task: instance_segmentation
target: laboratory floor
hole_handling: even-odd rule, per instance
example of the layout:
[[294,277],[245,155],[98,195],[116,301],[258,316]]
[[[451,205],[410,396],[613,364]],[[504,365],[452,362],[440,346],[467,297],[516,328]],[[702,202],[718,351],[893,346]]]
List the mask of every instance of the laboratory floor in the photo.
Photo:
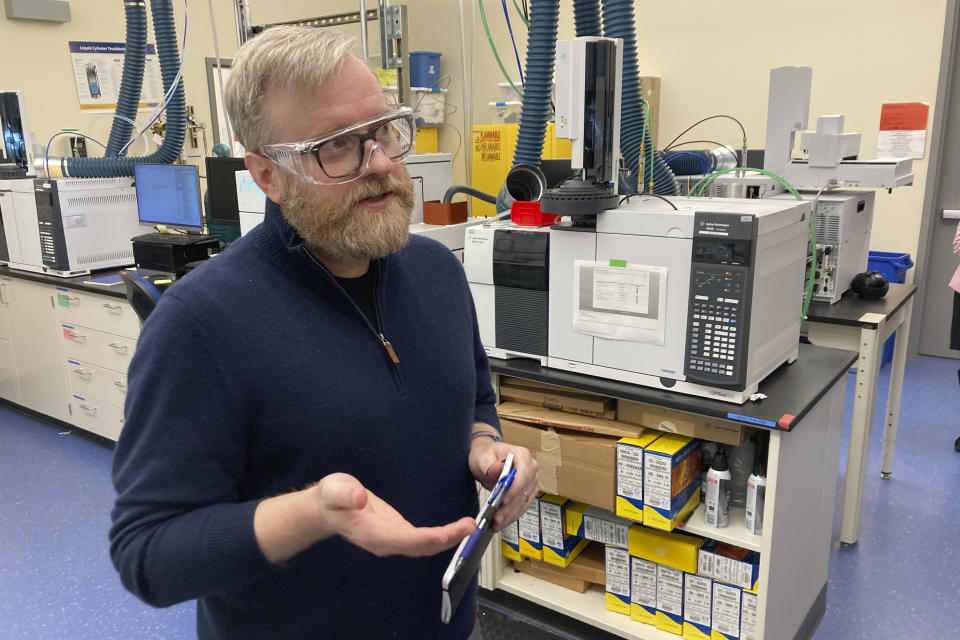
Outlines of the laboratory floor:
[[[7,640],[172,640],[195,637],[195,604],[188,603],[161,610],[148,607],[123,590],[108,558],[107,528],[114,495],[110,481],[111,450],[0,407],[0,638]],[[923,356],[907,363],[900,426],[892,480],[879,479],[883,404],[877,414],[864,499],[860,543],[852,548],[833,548],[826,613],[814,637],[818,640],[886,639],[952,637],[957,628],[956,607],[960,584],[960,561],[956,533],[960,528],[957,489],[960,485],[960,455],[952,447],[960,431],[960,391],[956,361]],[[478,635],[485,640],[612,637],[593,633],[549,616],[530,626],[522,621],[531,617],[498,600],[481,607]],[[885,401],[890,367],[882,370],[880,396]],[[853,375],[848,377],[848,424]],[[839,501],[834,536],[839,536]]]

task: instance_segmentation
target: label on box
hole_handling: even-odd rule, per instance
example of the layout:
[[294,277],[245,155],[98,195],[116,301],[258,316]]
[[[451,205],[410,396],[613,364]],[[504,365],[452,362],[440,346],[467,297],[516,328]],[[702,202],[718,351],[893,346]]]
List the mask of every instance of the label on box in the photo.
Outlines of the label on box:
[[517,547],[519,543],[519,533],[518,524],[515,522],[503,528],[500,533],[502,541],[507,543],[514,547]]
[[742,594],[741,623],[741,633],[740,640],[756,640],[756,627],[757,605],[758,595],[744,591]]
[[675,616],[681,616],[683,603],[683,578],[684,572],[662,565],[657,565],[657,586],[656,607],[658,611],[663,611]]
[[671,507],[672,489],[672,480],[671,457],[656,455],[647,453],[644,457],[644,500],[645,504],[657,509],[669,511]]
[[709,578],[687,573],[684,577],[685,581],[684,588],[684,620],[708,628],[711,624],[711,597],[713,581]]
[[606,549],[606,591],[623,597],[629,600],[631,583],[630,576],[630,556],[626,550],[608,546]]
[[564,535],[562,519],[562,509],[560,505],[548,502],[541,502],[540,509],[541,532],[543,544],[556,549],[563,549],[564,543]]
[[585,538],[597,541],[610,545],[627,548],[628,544],[629,525],[612,522],[598,518],[584,515],[584,526]]
[[740,607],[741,589],[714,581],[713,588],[712,629],[729,636],[738,637],[740,629]]
[[519,519],[519,534],[521,538],[540,544],[540,529],[539,500],[535,500],[531,506]]
[[643,500],[643,449],[632,445],[619,444],[616,449],[617,453],[617,495],[632,499]]
[[655,609],[657,605],[657,564],[638,557],[631,557],[631,602],[644,606],[650,609]]

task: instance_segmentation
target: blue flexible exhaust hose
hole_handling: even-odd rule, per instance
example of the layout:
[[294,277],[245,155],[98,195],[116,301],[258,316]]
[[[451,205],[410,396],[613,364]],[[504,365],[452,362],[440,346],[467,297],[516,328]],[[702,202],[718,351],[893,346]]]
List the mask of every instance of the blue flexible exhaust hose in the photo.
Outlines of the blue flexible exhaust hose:
[[[659,152],[655,153],[652,165],[648,158],[653,140],[649,132],[644,130],[644,112],[637,54],[633,0],[604,0],[602,5],[604,36],[623,39],[623,55],[620,144],[622,153],[630,173],[626,180],[627,190],[640,191],[653,180],[654,184],[654,193],[662,195],[678,195],[680,190],[677,180]],[[645,159],[643,184],[637,185],[639,169],[641,144],[643,145]]]
[[599,36],[601,33],[601,26],[599,4],[599,0],[574,0],[574,8],[576,31],[576,37],[591,36]]
[[[533,0],[530,4],[530,12],[526,60],[524,94],[518,136],[513,161],[513,166],[524,165],[528,167],[526,174],[530,174],[540,163],[547,122],[551,112],[551,98],[559,14],[559,0]],[[508,210],[514,198],[507,186],[511,181],[509,177],[498,194],[497,207],[498,212]],[[535,194],[536,188],[530,187],[531,199],[539,200],[539,195]]]
[[144,0],[125,0],[126,28],[125,56],[119,93],[115,113],[124,118],[114,118],[107,146],[107,155],[116,155],[129,140],[134,127],[124,119],[135,120],[140,99],[145,63],[147,36],[146,6]]
[[694,175],[705,175],[714,170],[714,160],[713,156],[709,151],[703,150],[688,150],[690,151],[671,152],[665,156],[665,160],[675,175],[679,176]]
[[[186,113],[182,77],[166,108],[167,117],[164,139],[159,149],[151,155],[139,157],[62,158],[61,165],[64,175],[72,177],[110,177],[133,176],[134,164],[170,164],[176,160],[182,149],[186,131]],[[177,37],[172,0],[151,0],[151,9],[165,95],[169,92],[180,66]]]

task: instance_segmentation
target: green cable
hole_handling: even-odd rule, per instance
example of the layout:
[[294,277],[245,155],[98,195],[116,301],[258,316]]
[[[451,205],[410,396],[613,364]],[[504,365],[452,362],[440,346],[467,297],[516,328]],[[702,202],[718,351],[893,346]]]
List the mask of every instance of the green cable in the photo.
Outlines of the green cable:
[[[644,131],[641,133],[644,137],[649,133],[651,139],[650,150],[650,175],[649,192],[653,193],[654,188],[653,171],[654,164],[655,142],[652,131],[649,127],[650,106],[647,100],[641,99],[645,109],[644,114]],[[643,175],[640,178],[640,183],[643,184]]]
[[[705,188],[714,180],[721,175],[736,171],[750,171],[759,173],[774,179],[798,200],[803,200],[795,188],[779,175],[762,169],[752,168],[732,168],[716,172],[699,180],[687,194],[691,195],[699,186],[696,196],[701,196]],[[806,320],[810,303],[812,299],[812,294],[815,277],[816,249],[815,220],[815,213],[811,210],[809,227],[810,231],[810,239],[813,255],[802,311],[801,320]]]
[[517,94],[522,98],[523,96],[523,92],[515,86],[503,64],[493,41],[488,25],[482,0],[478,0],[481,18],[486,35],[494,56],[503,74],[507,81]]
[[529,23],[526,17],[521,9],[517,4],[516,0],[513,0],[513,4],[521,20],[528,29],[529,27]]

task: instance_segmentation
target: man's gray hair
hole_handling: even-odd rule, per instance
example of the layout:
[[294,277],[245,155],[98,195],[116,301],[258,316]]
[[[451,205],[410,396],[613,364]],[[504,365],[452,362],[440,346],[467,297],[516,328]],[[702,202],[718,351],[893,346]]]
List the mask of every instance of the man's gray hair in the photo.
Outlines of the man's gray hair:
[[276,141],[271,139],[273,125],[268,116],[266,106],[268,92],[283,88],[299,96],[305,95],[321,84],[330,74],[339,70],[345,59],[353,53],[354,39],[333,30],[312,27],[276,26],[265,31],[243,45],[235,54],[230,78],[225,88],[225,106],[234,132],[238,140],[248,151],[257,152],[262,146]]

